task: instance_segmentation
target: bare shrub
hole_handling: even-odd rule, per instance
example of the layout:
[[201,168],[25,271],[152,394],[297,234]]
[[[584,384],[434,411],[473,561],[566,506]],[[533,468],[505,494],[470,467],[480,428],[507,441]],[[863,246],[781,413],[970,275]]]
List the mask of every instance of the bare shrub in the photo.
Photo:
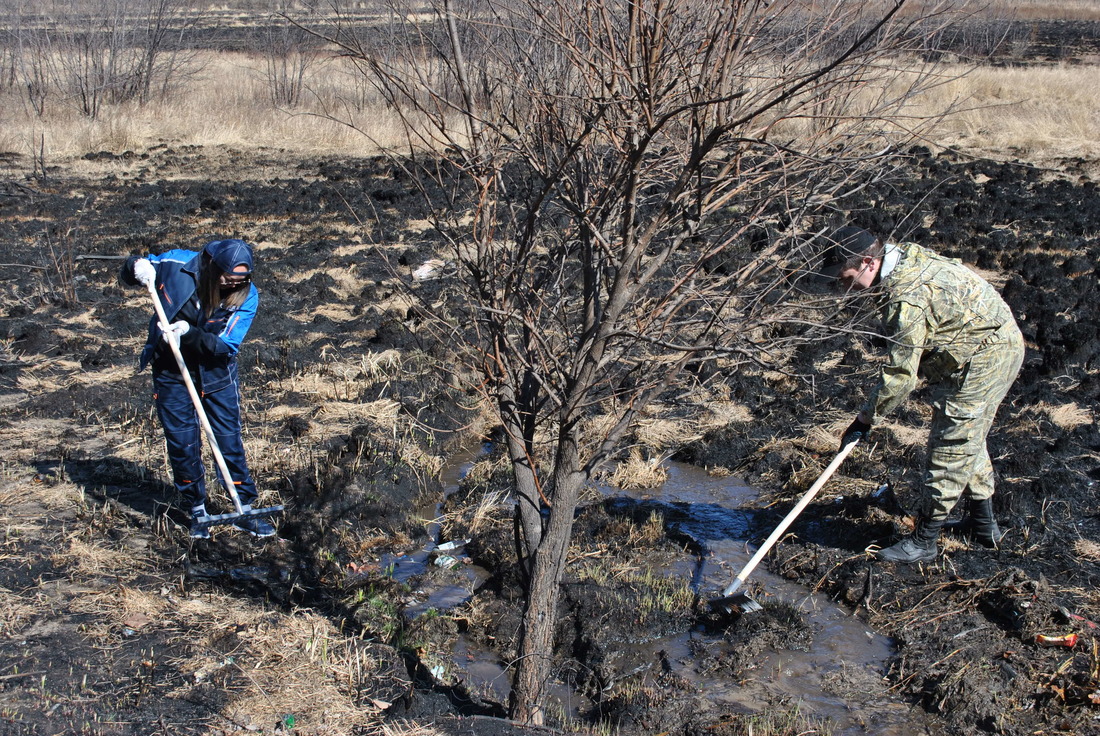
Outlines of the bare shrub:
[[11,75],[24,86],[27,101],[39,116],[44,114],[47,99],[56,94],[75,106],[84,116],[97,118],[104,105],[134,100],[143,103],[155,96],[166,96],[185,73],[192,55],[184,51],[183,38],[189,23],[184,12],[188,7],[182,0],[107,0],[94,6],[55,5],[47,10],[37,5],[20,5],[11,11],[12,27]]
[[77,230],[76,226],[57,227],[52,233],[49,229],[43,235],[52,266],[52,273],[47,270],[49,297],[53,300],[59,301],[64,307],[71,308],[80,303],[76,288],[75,245]]
[[264,46],[264,55],[268,88],[272,104],[276,107],[297,107],[302,101],[302,96],[306,89],[307,72],[316,65],[320,58],[313,36],[287,18],[285,13],[294,3],[281,2],[279,10],[273,17],[273,24],[265,29]]

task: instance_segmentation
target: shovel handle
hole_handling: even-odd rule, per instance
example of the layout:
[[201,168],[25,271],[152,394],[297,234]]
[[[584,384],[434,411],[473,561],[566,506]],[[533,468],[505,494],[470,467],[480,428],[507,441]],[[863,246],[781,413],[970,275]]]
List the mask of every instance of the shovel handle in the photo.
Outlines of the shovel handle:
[[723,597],[729,596],[739,590],[747,578],[772,547],[785,532],[790,525],[812,500],[858,443],[858,438],[844,446],[815,482],[807,491],[792,510],[785,517],[729,585],[722,593]]
[[210,423],[180,350],[177,338],[169,333],[170,327],[168,319],[156,290],[155,283],[150,283],[148,287],[161,330],[175,358],[201,424],[208,438],[210,449],[225,485],[238,514],[243,513],[243,506],[236,491],[233,479],[218,445],[215,433]]

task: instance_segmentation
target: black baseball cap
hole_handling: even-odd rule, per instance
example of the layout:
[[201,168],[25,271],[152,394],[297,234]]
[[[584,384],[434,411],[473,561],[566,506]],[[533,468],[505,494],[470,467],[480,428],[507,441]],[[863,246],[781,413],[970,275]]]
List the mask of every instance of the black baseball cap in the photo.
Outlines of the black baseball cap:
[[867,230],[854,226],[845,226],[823,237],[827,245],[819,272],[823,278],[835,279],[847,263],[853,259],[862,256],[880,240]]

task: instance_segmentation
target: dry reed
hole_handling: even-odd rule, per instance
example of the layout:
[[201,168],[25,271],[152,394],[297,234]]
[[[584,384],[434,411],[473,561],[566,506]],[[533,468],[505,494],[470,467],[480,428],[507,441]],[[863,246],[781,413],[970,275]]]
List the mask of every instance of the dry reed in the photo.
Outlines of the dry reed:
[[[37,117],[21,98],[19,88],[11,88],[0,97],[0,150],[29,154],[37,150],[42,135],[47,159],[78,157],[88,152],[138,150],[158,144],[220,146],[247,149],[267,147],[304,153],[373,154],[381,147],[398,146],[402,139],[395,119],[378,104],[365,100],[361,82],[350,70],[334,61],[314,71],[308,85],[313,92],[295,109],[278,109],[271,104],[264,75],[264,59],[252,55],[227,52],[205,52],[200,59],[201,70],[166,101],[152,101],[144,105],[126,104],[106,108],[96,120],[90,120],[60,98],[48,106],[44,117]],[[325,115],[341,98],[360,100],[358,105],[340,107],[348,113],[348,126]]]
[[[295,109],[278,109],[270,102],[262,57],[230,52],[204,52],[200,68],[169,100],[107,107],[97,120],[89,120],[60,99],[53,101],[42,118],[35,115],[16,86],[0,94],[0,150],[32,156],[42,151],[48,161],[71,160],[90,152],[138,150],[156,145],[224,146],[246,150],[267,147],[305,154],[370,155],[385,149],[400,149],[405,139],[396,118],[364,89],[364,80],[341,61],[333,60],[314,67],[307,84],[309,92]],[[943,81],[914,100],[909,110],[914,117],[933,116],[950,107],[954,108],[934,132],[936,145],[996,153],[1043,162],[1071,156],[1100,157],[1100,77],[1094,64],[976,67],[948,64],[936,69]],[[348,124],[331,119],[326,111],[339,109]]]

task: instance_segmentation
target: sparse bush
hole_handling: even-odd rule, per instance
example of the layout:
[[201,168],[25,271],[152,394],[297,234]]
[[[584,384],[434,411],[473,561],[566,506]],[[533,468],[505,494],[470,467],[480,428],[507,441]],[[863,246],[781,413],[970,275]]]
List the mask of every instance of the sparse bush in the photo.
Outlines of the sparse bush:
[[183,12],[187,6],[180,0],[108,0],[93,10],[83,7],[54,6],[48,10],[40,6],[20,5],[9,12],[10,29],[7,44],[7,78],[24,88],[27,102],[39,117],[45,114],[47,99],[58,94],[87,117],[98,118],[104,105],[129,101],[148,102],[154,95],[166,97],[186,71],[192,55],[184,52],[183,42],[189,22]]
[[306,89],[307,72],[319,62],[319,55],[311,42],[312,37],[281,15],[277,15],[274,24],[265,29],[264,55],[269,96],[274,107],[298,107]]

